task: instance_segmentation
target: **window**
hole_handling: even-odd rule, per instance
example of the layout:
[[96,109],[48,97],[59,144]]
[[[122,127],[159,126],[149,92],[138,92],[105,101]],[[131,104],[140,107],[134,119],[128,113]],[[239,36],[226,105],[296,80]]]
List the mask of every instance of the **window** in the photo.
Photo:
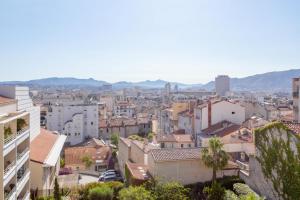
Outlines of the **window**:
[[161,148],[165,148],[165,143],[161,143]]
[[191,147],[191,144],[187,145],[190,147]]
[[183,146],[185,145],[181,144],[181,148],[185,147]]
[[91,122],[91,125],[93,125],[93,122]]
[[233,114],[235,114],[234,110],[232,113]]

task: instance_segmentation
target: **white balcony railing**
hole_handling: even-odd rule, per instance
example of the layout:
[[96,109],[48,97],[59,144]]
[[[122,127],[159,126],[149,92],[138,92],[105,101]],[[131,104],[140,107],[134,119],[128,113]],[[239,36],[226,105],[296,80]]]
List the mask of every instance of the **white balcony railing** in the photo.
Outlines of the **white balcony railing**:
[[241,170],[249,171],[249,165],[238,160],[236,162]]
[[12,161],[4,170],[4,176],[8,174],[9,172],[15,165],[16,164],[15,161]]
[[21,130],[17,132],[17,136],[20,136],[21,135],[28,130],[30,129],[27,127],[25,128],[24,128]]
[[4,200],[10,200],[12,196],[15,192],[16,191],[16,187],[15,187],[8,193],[4,193]]
[[29,177],[29,173],[30,173],[29,169],[26,169],[26,170],[23,174],[21,178],[17,179],[17,190],[20,191],[21,191],[24,186],[26,182],[24,182],[24,179],[27,177]]
[[7,138],[4,139],[4,144],[7,144],[12,141],[16,138],[16,135],[14,134],[9,135]]
[[28,146],[27,148],[25,148],[22,152],[17,154],[17,159],[18,161],[22,159],[22,158],[29,150]]

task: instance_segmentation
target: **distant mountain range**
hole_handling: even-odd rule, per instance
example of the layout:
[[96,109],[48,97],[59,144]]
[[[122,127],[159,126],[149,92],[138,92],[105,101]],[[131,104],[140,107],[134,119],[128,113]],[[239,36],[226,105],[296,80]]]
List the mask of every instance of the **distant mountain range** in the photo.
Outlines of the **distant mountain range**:
[[[249,76],[242,78],[231,78],[231,89],[234,91],[257,91],[290,92],[292,85],[292,78],[296,77],[300,77],[300,69],[294,69],[290,70],[271,72]],[[100,87],[106,84],[112,84],[113,88],[117,89],[137,87],[148,88],[163,88],[168,81],[162,80],[156,80],[154,81],[148,80],[140,82],[127,82],[123,81],[114,83],[109,83],[105,81],[97,80],[91,78],[87,79],[67,78],[59,78],[55,77],[53,78],[49,78],[32,80],[28,81],[18,81],[0,82],[0,84],[12,84],[32,86],[34,85],[39,86],[67,86],[74,87],[78,86],[95,87]],[[194,88],[210,90],[214,90],[214,81],[204,84],[187,84],[176,82],[170,82],[172,86],[176,85],[180,88]]]

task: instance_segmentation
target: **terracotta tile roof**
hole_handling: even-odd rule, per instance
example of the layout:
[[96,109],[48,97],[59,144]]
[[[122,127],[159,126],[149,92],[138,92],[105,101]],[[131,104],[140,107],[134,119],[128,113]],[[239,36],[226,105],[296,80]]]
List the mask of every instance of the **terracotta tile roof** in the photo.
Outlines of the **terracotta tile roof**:
[[233,132],[238,130],[242,126],[226,121],[222,121],[222,122],[215,124],[208,128],[203,130],[202,133],[202,135],[215,135],[221,137],[225,136]]
[[168,142],[185,143],[189,143],[193,142],[192,137],[190,134],[170,134],[168,135],[164,135],[160,136],[157,140],[159,142]]
[[30,149],[30,160],[36,162],[40,163],[44,163],[44,162],[46,159],[51,150],[59,136],[55,134],[51,131],[42,128],[39,130],[41,130],[40,134],[31,142]]
[[143,164],[127,162],[126,164],[128,168],[130,173],[134,179],[139,180],[147,180],[151,177],[150,176],[148,172],[148,166]]
[[9,98],[2,96],[0,96],[0,105],[9,104],[15,103],[17,101],[15,99]]
[[153,157],[154,161],[159,161],[157,162],[164,161],[170,161],[183,160],[200,159],[201,149],[202,148],[183,148],[179,149],[173,148],[175,149],[155,149],[151,150],[151,154]]
[[157,149],[160,147],[156,146],[155,146],[151,144],[143,144],[145,143],[140,141],[134,140],[132,140],[131,143],[132,144],[136,145],[137,147],[144,151],[144,153],[148,153],[148,152],[153,149]]
[[140,124],[147,124],[151,121],[146,117],[141,117],[137,119],[137,123]]
[[97,160],[102,161],[105,163],[109,162],[107,161],[110,155],[110,149],[108,146],[96,147],[90,146],[86,146],[84,147],[71,147],[65,148],[64,152],[65,154],[65,165],[67,166],[78,165],[82,165],[82,159],[84,156],[88,156],[92,159],[94,164],[95,164]]

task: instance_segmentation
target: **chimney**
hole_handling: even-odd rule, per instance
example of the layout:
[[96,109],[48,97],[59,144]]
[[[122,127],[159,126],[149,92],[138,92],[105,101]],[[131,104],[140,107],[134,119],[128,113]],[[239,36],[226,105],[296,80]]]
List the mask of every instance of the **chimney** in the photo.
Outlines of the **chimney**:
[[210,100],[209,99],[208,106],[208,127],[211,127],[211,116],[212,118],[211,113],[212,115],[211,111],[211,107],[212,105]]

